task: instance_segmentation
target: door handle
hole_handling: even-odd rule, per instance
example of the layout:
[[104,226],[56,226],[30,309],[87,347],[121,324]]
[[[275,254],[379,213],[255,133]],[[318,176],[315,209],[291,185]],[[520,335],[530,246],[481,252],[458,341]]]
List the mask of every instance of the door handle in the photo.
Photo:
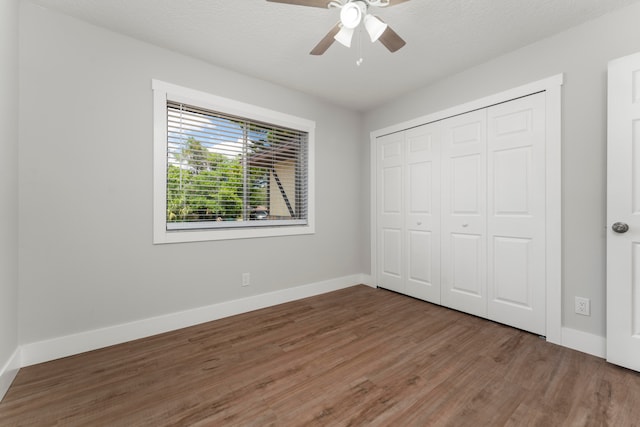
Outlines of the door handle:
[[622,233],[626,233],[629,229],[629,228],[628,224],[621,222],[617,222],[612,225],[612,229],[614,232],[622,234]]

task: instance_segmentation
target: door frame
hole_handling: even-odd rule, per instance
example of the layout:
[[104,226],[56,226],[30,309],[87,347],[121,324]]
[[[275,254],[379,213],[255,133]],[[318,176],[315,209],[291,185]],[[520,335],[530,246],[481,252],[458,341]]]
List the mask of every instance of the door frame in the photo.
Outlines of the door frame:
[[545,103],[546,127],[546,216],[545,220],[546,242],[545,260],[546,264],[546,340],[552,343],[562,345],[562,227],[561,154],[562,130],[561,121],[561,88],[564,78],[562,73],[433,113],[370,132],[370,178],[371,192],[370,203],[371,273],[374,285],[378,283],[377,270],[377,230],[376,215],[377,197],[376,172],[377,168],[376,149],[377,137],[405,130],[465,113],[541,92],[546,92]]

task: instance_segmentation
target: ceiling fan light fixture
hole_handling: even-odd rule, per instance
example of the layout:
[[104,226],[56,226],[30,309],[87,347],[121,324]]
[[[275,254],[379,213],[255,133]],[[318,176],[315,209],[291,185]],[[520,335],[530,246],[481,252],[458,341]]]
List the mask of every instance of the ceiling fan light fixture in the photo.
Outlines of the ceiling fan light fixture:
[[353,29],[357,27],[362,20],[363,15],[366,11],[366,7],[363,2],[357,1],[345,4],[341,9],[340,15],[340,19],[343,26],[349,29]]
[[355,29],[346,27],[343,25],[340,30],[334,37],[334,39],[344,46],[348,48],[350,48],[354,32],[354,30]]
[[364,24],[368,34],[369,34],[372,43],[377,41],[380,37],[386,30],[389,26],[376,17],[371,15],[367,14],[364,19]]
[[[391,53],[396,52],[407,44],[397,33],[380,18],[369,14],[370,8],[382,8],[404,3],[410,0],[265,0],[270,2],[321,8],[340,9],[340,19],[309,53],[316,56],[323,55],[332,44],[336,41],[348,48],[351,47],[356,29],[362,24],[370,37],[372,43],[378,41]],[[360,39],[358,39],[359,52],[362,52]],[[362,62],[362,57],[356,62],[359,66]]]

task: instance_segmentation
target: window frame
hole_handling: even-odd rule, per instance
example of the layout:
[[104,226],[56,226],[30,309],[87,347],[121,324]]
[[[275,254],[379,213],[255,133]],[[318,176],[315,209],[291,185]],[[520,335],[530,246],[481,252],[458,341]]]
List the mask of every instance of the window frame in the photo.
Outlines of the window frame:
[[[153,105],[153,243],[158,244],[225,240],[315,234],[314,180],[315,122],[310,120],[192,89],[158,80],[152,78]],[[168,230],[166,217],[167,191],[167,156],[168,152],[167,101],[179,102],[248,119],[302,131],[307,133],[307,224],[283,225],[264,225],[252,227],[248,224],[226,228],[220,227],[205,229],[185,229]]]

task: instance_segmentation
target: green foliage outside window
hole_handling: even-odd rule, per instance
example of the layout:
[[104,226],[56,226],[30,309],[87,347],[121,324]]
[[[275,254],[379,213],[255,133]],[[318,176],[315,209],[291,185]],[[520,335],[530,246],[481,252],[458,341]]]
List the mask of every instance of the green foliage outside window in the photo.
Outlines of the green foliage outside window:
[[[199,141],[190,136],[181,152],[172,154],[176,160],[169,162],[167,174],[167,222],[233,221],[238,220],[248,220],[252,209],[267,204],[267,188],[268,170],[264,168],[247,167],[246,180],[243,168],[242,154],[231,157],[206,150]],[[244,194],[247,195],[248,206],[244,206]]]

